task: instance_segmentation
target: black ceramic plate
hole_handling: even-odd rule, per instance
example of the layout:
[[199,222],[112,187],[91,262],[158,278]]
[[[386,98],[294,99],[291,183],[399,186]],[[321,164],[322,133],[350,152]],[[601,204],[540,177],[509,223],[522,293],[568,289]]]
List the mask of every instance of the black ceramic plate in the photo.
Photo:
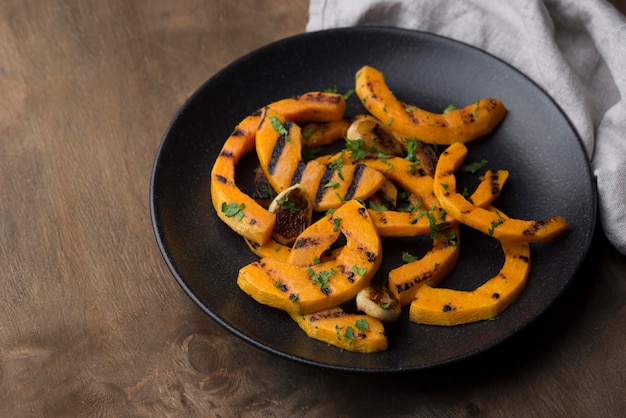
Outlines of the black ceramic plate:
[[[403,371],[424,369],[466,358],[504,341],[538,317],[564,289],[580,265],[590,245],[595,222],[596,198],[593,178],[578,135],[554,101],[524,75],[499,60],[473,47],[427,33],[385,28],[351,28],[304,34],[271,44],[237,60],[207,81],[184,105],[165,134],[155,162],[151,186],[151,207],[155,234],[167,264],[183,289],[211,318],[251,344],[288,359],[315,366],[348,371]],[[432,111],[442,111],[448,104],[465,105],[485,97],[499,97],[510,111],[494,133],[469,145],[468,161],[487,160],[489,168],[510,170],[510,177],[496,205],[509,216],[537,220],[561,213],[570,223],[569,231],[552,242],[532,245],[532,269],[527,288],[517,301],[495,320],[453,327],[424,326],[411,323],[405,310],[400,321],[387,327],[389,347],[386,352],[367,355],[343,351],[307,337],[284,312],[258,304],[236,286],[237,269],[256,259],[241,239],[218,219],[210,201],[210,171],[223,142],[241,119],[267,103],[297,94],[336,86],[341,93],[353,88],[355,72],[366,63],[383,71],[390,87],[400,99]],[[498,272],[503,258],[493,239],[463,228],[461,256],[454,271],[441,286],[470,290]],[[387,241],[381,275],[399,263],[401,250],[420,256],[429,248],[428,237],[418,239]],[[349,99],[348,114],[364,113],[355,95]],[[253,164],[242,162],[237,175],[251,172]]]

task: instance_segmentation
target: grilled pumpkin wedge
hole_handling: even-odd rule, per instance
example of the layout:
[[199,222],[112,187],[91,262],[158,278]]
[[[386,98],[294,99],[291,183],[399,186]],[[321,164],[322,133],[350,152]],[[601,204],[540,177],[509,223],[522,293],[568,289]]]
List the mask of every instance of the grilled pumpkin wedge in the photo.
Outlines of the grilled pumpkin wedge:
[[309,314],[301,315],[294,313],[290,313],[292,318],[306,333],[310,337],[348,351],[367,353],[381,352],[387,349],[387,339],[383,324],[378,319],[365,315],[348,313],[337,307]]
[[551,240],[566,230],[568,226],[567,222],[562,216],[558,215],[545,220],[523,220],[505,217],[498,210],[489,210],[477,206],[457,192],[456,185],[455,171],[465,159],[467,152],[467,147],[461,143],[453,143],[441,155],[437,164],[433,185],[435,194],[445,211],[460,222],[491,236],[499,240],[537,242]]
[[427,286],[420,286],[415,293],[415,298],[411,303],[409,311],[409,317],[411,321],[422,324],[451,326],[495,318],[511,304],[525,288],[530,270],[530,248],[528,242],[518,241],[501,241],[501,247],[504,252],[505,258],[503,266],[498,274],[479,287],[472,291],[465,291]]
[[[418,207],[417,211],[412,211],[382,210],[382,211],[370,209],[370,215],[381,236],[388,236],[405,237],[425,234],[429,234],[435,222],[440,228],[452,226],[459,222],[455,219],[445,216],[441,219],[436,218],[434,214],[430,214],[423,207],[421,211]],[[482,178],[474,193],[468,199],[478,207],[488,207],[499,195],[502,187],[508,177],[508,171],[504,170],[498,170],[494,171],[488,170]]]
[[[275,222],[275,215],[266,210],[252,198],[240,190],[235,181],[235,167],[241,157],[255,148],[256,134],[262,115],[262,111],[257,111],[247,117],[240,122],[226,140],[214,164],[211,174],[211,195],[213,204],[219,218],[240,235],[249,240],[258,244],[263,244],[270,238]],[[342,119],[346,106],[343,96],[337,94],[318,92],[311,92],[292,98],[284,99],[270,104],[271,108],[288,119],[298,123],[304,123],[314,121],[325,121]]]
[[242,290],[260,303],[284,310],[291,313],[308,314],[337,306],[355,296],[363,287],[367,286],[379,267],[382,257],[382,245],[377,231],[372,222],[366,209],[356,200],[347,202],[333,213],[321,218],[318,222],[332,222],[345,237],[346,242],[335,259],[310,266],[297,266],[272,257],[265,257],[240,269],[237,282]]
[[438,231],[431,248],[423,257],[418,260],[410,262],[390,270],[388,277],[388,286],[391,292],[398,300],[401,306],[407,306],[414,298],[418,288],[426,284],[435,286],[449,274],[456,264],[460,252],[459,239],[459,229],[457,224],[444,230]]
[[256,149],[260,164],[268,180],[276,192],[281,192],[297,182],[310,193],[314,211],[323,211],[341,206],[346,200],[357,199],[365,199],[378,190],[385,180],[382,174],[361,164],[343,164],[342,155],[338,154],[327,159],[328,164],[321,164],[319,160],[304,162],[302,158],[302,137],[300,128],[289,120],[279,113],[267,108],[264,112],[256,137]]
[[352,119],[348,118],[325,122],[314,122],[307,124],[302,127],[302,135],[303,145],[310,148],[314,148],[331,144],[346,137],[347,131],[349,127],[352,123]]
[[398,100],[386,83],[384,76],[382,72],[370,66],[363,66],[356,74],[356,80],[355,91],[368,111],[374,115],[394,132],[405,138],[413,138],[431,144],[447,145],[456,142],[468,142],[490,133],[502,120],[508,111],[499,99],[492,98],[479,100],[461,109],[457,109],[441,114],[432,113],[415,106],[409,105]]

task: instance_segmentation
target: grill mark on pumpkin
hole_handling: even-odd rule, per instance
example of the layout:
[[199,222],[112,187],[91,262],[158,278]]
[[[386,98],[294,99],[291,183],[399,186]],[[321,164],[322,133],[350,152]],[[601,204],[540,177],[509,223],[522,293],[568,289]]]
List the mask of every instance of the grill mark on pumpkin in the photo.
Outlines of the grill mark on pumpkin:
[[346,201],[351,200],[355,193],[357,189],[364,172],[365,166],[361,164],[357,164],[354,171],[353,177],[343,199]]
[[307,165],[304,161],[300,160],[297,165],[291,182],[291,186],[297,184],[301,181],[302,177]]
[[284,150],[286,140],[285,140],[284,136],[280,135],[277,140],[275,145],[272,151],[272,154],[267,166],[269,174],[273,174],[278,164],[278,162]]
[[398,293],[401,293],[408,290],[417,285],[431,278],[433,274],[433,271],[428,271],[421,275],[422,276],[417,276],[413,278],[409,281],[399,284],[395,285],[395,287]]
[[326,167],[325,171],[321,179],[316,192],[314,200],[315,204],[317,205],[320,203],[328,189],[325,185],[329,182],[332,177],[335,170],[329,167]]
[[547,222],[545,221],[534,221],[527,229],[523,231],[523,235],[533,235],[537,233]]
[[294,248],[301,248],[315,245],[319,242],[317,239],[313,238],[299,238],[294,245]]

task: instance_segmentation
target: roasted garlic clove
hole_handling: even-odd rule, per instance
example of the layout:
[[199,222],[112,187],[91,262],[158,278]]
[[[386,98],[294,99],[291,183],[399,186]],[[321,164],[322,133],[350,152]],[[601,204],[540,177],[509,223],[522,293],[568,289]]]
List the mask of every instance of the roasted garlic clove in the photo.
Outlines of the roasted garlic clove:
[[357,309],[367,314],[384,322],[393,322],[398,318],[401,312],[401,307],[399,302],[393,294],[384,286],[377,284],[371,284],[359,292],[356,297],[356,301]]
[[371,116],[366,116],[357,119],[352,123],[348,129],[346,136],[347,140],[362,140],[364,149],[374,149],[384,154],[400,156],[403,155],[404,150],[399,140],[377,119]]

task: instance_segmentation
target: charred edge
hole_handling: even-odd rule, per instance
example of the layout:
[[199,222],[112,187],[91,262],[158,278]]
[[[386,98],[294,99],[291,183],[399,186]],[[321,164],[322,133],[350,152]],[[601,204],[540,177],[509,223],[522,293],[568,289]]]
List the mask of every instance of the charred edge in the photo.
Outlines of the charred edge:
[[340,265],[339,268],[341,272],[347,279],[349,283],[354,283],[355,279],[354,280],[355,273],[352,271],[348,269],[347,269],[345,265]]
[[443,305],[442,310],[444,312],[448,312],[452,310],[453,309],[450,305],[446,304],[447,305]]
[[473,110],[471,111],[466,111],[462,113],[462,120],[464,124],[469,124],[475,122],[476,118],[474,111]]
[[301,248],[316,245],[318,242],[318,240],[313,238],[300,238],[296,242],[295,241],[294,248]]
[[360,251],[364,253],[366,257],[369,262],[375,262],[377,258],[377,254],[373,252],[365,250],[364,248],[359,248]]
[[493,293],[492,296],[493,299],[499,299],[500,295],[499,293]]
[[339,95],[330,94],[321,92],[315,93],[308,93],[303,96],[301,95],[296,97],[296,99],[305,101],[310,102],[325,102],[334,104],[339,103],[342,97]]
[[300,182],[301,180],[306,167],[306,163],[304,161],[300,160],[297,165],[294,174],[291,184],[292,185],[294,185]]
[[427,173],[424,169],[420,167],[412,173],[413,176],[417,176],[422,177],[426,175],[427,175]]
[[228,158],[232,158],[234,157],[234,153],[230,151],[226,150],[222,150],[219,155],[221,157]]
[[498,172],[493,172],[490,177],[491,185],[491,191],[492,195],[497,195],[500,191],[499,177],[497,173]]
[[524,262],[529,263],[529,257],[528,257],[524,255],[519,255],[518,258]]
[[279,160],[284,150],[285,144],[285,139],[282,135],[279,136],[275,145],[272,151],[271,157],[267,167],[270,174],[273,174],[275,170]]
[[433,273],[432,271],[427,271],[429,272],[426,272],[420,276],[415,277],[410,281],[401,284],[397,284],[395,287],[398,293],[400,293],[408,290],[412,288],[412,287],[429,279],[432,277]]
[[254,249],[258,249],[260,246],[261,245],[255,242],[249,241],[249,243]]
[[355,168],[352,180],[345,194],[344,199],[347,201],[352,199],[358,187],[361,178],[362,178],[365,166],[361,164],[357,164]]
[[221,183],[225,184],[229,183],[228,182],[227,178],[221,175],[217,174],[216,173],[215,178],[216,180]]
[[523,231],[523,235],[532,235],[536,234],[539,230],[543,228],[543,227],[546,223],[546,221],[534,221],[527,229]]
[[258,110],[260,117],[261,115],[257,128],[258,131],[264,123],[267,117],[267,112],[269,108],[266,106]]
[[258,109],[253,112],[252,112],[250,116],[259,116],[263,113],[263,109],[265,108],[261,108],[259,109]]
[[498,101],[492,98],[490,99],[488,99],[486,104],[485,105],[485,106],[488,111],[493,111],[498,105]]
[[327,167],[318,186],[318,188],[315,195],[314,202],[316,205],[320,203],[328,189],[324,186],[329,182],[333,175],[334,169]]
[[233,137],[245,136],[246,134],[244,130],[238,127],[236,128],[235,128],[231,135]]
[[313,314],[309,317],[309,322],[314,322],[320,320],[328,319],[332,319],[344,317],[348,315],[348,313],[344,311],[335,311],[327,312],[329,311],[325,311]]
[[357,211],[362,217],[367,218],[367,209],[363,207],[360,207]]
[[255,225],[257,223],[256,219],[253,218],[249,220],[249,225]]

